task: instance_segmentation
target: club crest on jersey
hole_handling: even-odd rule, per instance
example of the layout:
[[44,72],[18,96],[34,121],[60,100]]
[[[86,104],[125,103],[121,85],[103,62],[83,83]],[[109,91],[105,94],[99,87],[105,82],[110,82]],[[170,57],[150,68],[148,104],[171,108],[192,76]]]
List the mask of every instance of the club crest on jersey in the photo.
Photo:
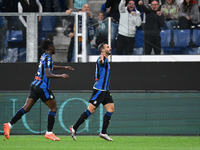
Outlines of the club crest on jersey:
[[48,66],[49,66],[51,62],[49,60],[48,62]]

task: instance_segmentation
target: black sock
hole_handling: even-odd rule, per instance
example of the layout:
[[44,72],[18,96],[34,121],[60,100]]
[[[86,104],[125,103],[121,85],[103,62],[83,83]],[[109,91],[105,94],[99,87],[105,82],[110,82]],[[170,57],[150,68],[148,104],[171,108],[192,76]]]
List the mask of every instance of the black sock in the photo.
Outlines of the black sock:
[[102,132],[101,133],[103,134],[107,134],[107,130],[111,117],[112,113],[108,112],[106,112],[103,119],[103,123]]
[[48,132],[52,132],[55,120],[55,118],[56,112],[53,112],[49,111],[48,117],[48,121],[47,130]]
[[76,131],[81,124],[84,123],[84,122],[91,114],[89,110],[87,108],[81,115],[74,126],[73,127],[75,131]]
[[19,109],[11,120],[10,123],[12,126],[14,124],[26,113],[22,107],[21,109]]

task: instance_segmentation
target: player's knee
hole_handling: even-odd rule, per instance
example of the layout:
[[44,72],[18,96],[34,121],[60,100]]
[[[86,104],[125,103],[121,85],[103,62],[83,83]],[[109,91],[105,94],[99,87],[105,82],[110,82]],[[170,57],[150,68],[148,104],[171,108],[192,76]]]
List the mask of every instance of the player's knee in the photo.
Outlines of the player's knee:
[[94,113],[96,109],[97,108],[89,108],[87,109],[91,112],[89,113]]
[[111,107],[107,109],[108,112],[113,113],[114,111],[114,107]]
[[114,112],[114,108],[110,108],[112,109],[108,109],[108,112],[113,113]]

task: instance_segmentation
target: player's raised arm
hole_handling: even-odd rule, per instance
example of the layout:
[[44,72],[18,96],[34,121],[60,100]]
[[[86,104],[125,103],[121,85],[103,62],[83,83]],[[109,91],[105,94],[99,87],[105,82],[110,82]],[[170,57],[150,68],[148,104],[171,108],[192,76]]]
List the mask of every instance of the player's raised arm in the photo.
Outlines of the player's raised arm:
[[104,56],[105,55],[101,54],[99,60],[99,64],[102,65],[104,64]]

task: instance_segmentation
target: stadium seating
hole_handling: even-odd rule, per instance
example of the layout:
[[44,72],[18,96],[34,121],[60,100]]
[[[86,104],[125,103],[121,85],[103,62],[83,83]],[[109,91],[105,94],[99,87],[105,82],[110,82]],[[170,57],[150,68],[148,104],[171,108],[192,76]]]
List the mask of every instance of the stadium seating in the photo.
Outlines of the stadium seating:
[[[160,36],[161,34],[161,47],[163,48],[164,54],[181,54],[185,53],[186,48],[189,47],[191,40],[191,30],[189,29],[181,30],[179,29],[175,29],[172,33],[171,35],[170,31],[166,30],[162,30]],[[171,36],[171,41],[170,39]]]
[[190,48],[186,48],[186,54],[189,55],[200,55],[200,47],[188,47]]
[[178,30],[180,29],[175,29],[174,32],[173,39],[174,43],[174,47],[179,48],[185,48],[185,47],[189,46],[191,39],[191,31],[190,29]]
[[165,47],[170,48],[171,47],[171,43],[172,39],[171,30],[161,30],[160,34],[161,38],[161,47],[164,48]]
[[144,43],[144,31],[142,30],[136,30],[135,39],[135,48],[133,50],[133,55],[140,55],[144,54],[144,47],[143,49]]
[[21,30],[8,30],[6,36],[7,41],[10,42],[19,42],[23,41],[23,35]]
[[200,29],[193,29],[192,36],[192,41],[195,46],[200,46]]
[[56,16],[43,16],[41,22],[41,27],[42,25],[41,30],[43,32],[49,32],[53,31],[56,23]]
[[136,30],[135,39],[135,48],[139,48],[143,47],[144,43],[144,31],[142,30]]

